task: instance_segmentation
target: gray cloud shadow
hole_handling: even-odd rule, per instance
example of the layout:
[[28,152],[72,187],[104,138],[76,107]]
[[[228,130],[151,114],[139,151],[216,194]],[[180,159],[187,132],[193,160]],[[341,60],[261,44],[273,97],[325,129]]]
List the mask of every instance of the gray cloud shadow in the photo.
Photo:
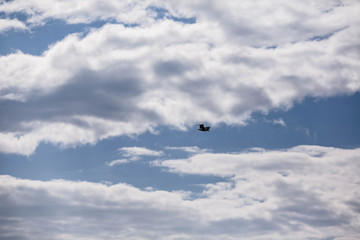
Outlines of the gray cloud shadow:
[[154,113],[138,109],[136,100],[146,89],[136,72],[136,69],[128,66],[122,66],[116,70],[95,72],[90,70],[82,70],[72,79],[65,85],[48,94],[33,95],[28,101],[24,102],[5,100],[0,102],[0,113],[2,117],[0,124],[0,131],[12,131],[21,130],[19,122],[40,121],[53,121],[70,122],[77,125],[86,125],[86,123],[76,120],[71,119],[70,116],[83,115],[104,118],[111,120],[126,121],[130,121],[134,119],[148,119],[155,120],[159,117]]

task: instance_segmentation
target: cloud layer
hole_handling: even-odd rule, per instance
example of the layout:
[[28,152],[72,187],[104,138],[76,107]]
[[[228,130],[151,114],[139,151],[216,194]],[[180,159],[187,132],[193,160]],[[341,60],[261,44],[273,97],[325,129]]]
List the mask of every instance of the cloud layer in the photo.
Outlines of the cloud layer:
[[[88,23],[93,21],[115,19],[114,23],[109,23],[98,29],[93,29],[87,34],[73,34],[52,45],[40,57],[19,52],[0,57],[0,102],[1,106],[0,139],[0,151],[28,155],[34,152],[38,144],[43,141],[63,146],[93,143],[111,136],[139,134],[148,131],[155,131],[158,125],[172,126],[183,130],[198,122],[207,121],[211,123],[243,124],[253,111],[268,111],[275,108],[290,108],[294,102],[300,101],[305,97],[328,97],[341,94],[352,94],[360,89],[358,40],[360,32],[357,15],[360,4],[356,1],[347,1],[340,5],[337,1],[325,1],[314,4],[310,0],[295,4],[282,1],[270,4],[264,1],[256,7],[252,1],[228,1],[220,6],[217,2],[199,1],[183,1],[179,3],[136,1],[132,4],[110,1],[105,4],[100,1],[79,2],[75,1],[56,1],[50,4],[39,1],[18,1],[2,3],[0,10],[9,13],[23,11],[28,14],[27,24],[44,23],[50,18],[62,19],[70,23]],[[134,24],[127,28],[121,23]],[[196,19],[191,24],[185,19]]]
[[200,194],[179,191],[171,192],[156,190],[143,190],[121,183],[109,186],[97,183],[67,181],[63,180],[41,181],[20,179],[4,175],[0,177],[0,209],[1,217],[0,238],[5,239],[165,239],[276,239],[282,238],[293,239],[358,239],[360,222],[359,181],[359,163],[360,149],[341,149],[316,146],[299,146],[289,149],[274,151],[258,150],[239,153],[197,153],[185,159],[172,159],[155,162],[159,167],[182,174],[207,174],[225,177],[223,182],[204,185],[204,191]]

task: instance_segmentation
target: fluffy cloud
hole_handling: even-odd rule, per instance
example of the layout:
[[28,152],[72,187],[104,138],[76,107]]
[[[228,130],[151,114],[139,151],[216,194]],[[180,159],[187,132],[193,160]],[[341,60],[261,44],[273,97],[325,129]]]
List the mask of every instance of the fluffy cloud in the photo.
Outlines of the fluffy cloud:
[[0,176],[1,222],[0,238],[43,239],[202,239],[277,239],[281,238],[302,239],[358,239],[359,215],[359,149],[342,149],[313,146],[298,146],[293,148],[279,151],[253,151],[240,153],[198,153],[186,159],[175,159],[157,162],[158,166],[183,174],[210,174],[224,177],[224,182],[204,185],[203,193],[155,191],[150,188],[143,190],[122,183],[109,186],[97,183],[64,181],[65,180],[39,181],[20,179],[9,176]]
[[28,22],[42,24],[48,19],[61,19],[71,24],[76,23],[88,23],[99,20],[105,21],[114,19],[118,22],[133,24],[145,24],[152,23],[156,19],[168,18],[176,20],[195,18],[201,22],[210,22],[221,26],[226,34],[231,36],[230,41],[237,41],[247,45],[258,46],[285,43],[325,36],[350,24],[355,24],[357,13],[359,9],[359,3],[355,0],[340,1],[336,0],[314,2],[310,0],[298,2],[292,2],[277,0],[270,3],[265,0],[254,2],[250,0],[245,0],[240,3],[234,0],[228,0],[222,3],[204,0],[194,1],[186,0],[179,2],[172,2],[161,0],[154,1],[150,0],[120,1],[112,0],[105,2],[98,0],[83,1],[57,0],[50,2],[43,0],[15,0],[4,2],[0,5],[0,12],[8,13],[21,12],[28,14]]
[[[239,216],[249,219],[265,219],[278,224],[285,224],[280,228],[295,232],[308,231],[313,233],[319,238],[327,238],[322,230],[328,229],[329,233],[328,238],[332,233],[335,239],[355,239],[357,228],[359,224],[358,198],[360,194],[358,184],[360,179],[358,178],[360,149],[348,149],[350,150],[316,146],[299,146],[289,149],[276,151],[256,150],[239,153],[200,153],[185,159],[175,159],[153,162],[157,166],[166,167],[169,171],[181,174],[196,174],[221,176],[229,181],[206,185],[206,189],[203,193],[204,198],[198,200],[199,208],[206,207],[212,210],[208,217],[218,219],[230,218],[235,219]],[[340,231],[344,231],[345,235],[341,236]]]
[[[348,150],[329,147],[313,146],[305,146],[298,146],[284,150],[270,151],[260,148],[251,148],[248,152],[232,153],[199,153],[191,156],[185,159],[158,160],[153,162],[156,165],[168,168],[170,172],[193,174],[214,175],[224,177],[239,177],[244,176],[242,172],[247,172],[251,169],[255,169],[261,171],[268,171],[277,173],[281,175],[284,173],[287,177],[290,173],[295,174],[307,174],[307,172],[317,175],[323,171],[328,171],[332,167],[337,168],[338,165],[344,163],[343,167],[340,172],[345,172],[349,171],[349,176],[354,175],[358,167],[356,154],[359,153],[360,149],[352,149]],[[337,172],[334,168],[331,171]]]
[[[2,224],[0,233],[2,238],[41,239],[117,239],[121,238],[132,239],[148,239],[158,232],[172,230],[176,225],[169,226],[165,223],[174,218],[181,223],[190,226],[185,221],[185,217],[177,208],[187,203],[183,199],[182,193],[157,191],[150,192],[142,191],[126,184],[119,184],[111,186],[86,182],[73,182],[58,180],[46,182],[16,179],[9,176],[1,176],[0,185],[1,207]],[[192,212],[186,209],[185,212]],[[185,210],[188,206],[183,206]]]
[[[0,150],[30,155],[39,143],[44,141],[63,146],[91,143],[112,136],[139,134],[145,131],[155,132],[158,125],[166,125],[183,129],[205,120],[211,123],[244,124],[253,111],[268,111],[274,108],[290,108],[295,101],[301,101],[305,96],[326,97],[341,94],[352,94],[360,89],[358,40],[360,31],[356,13],[359,6],[358,1],[348,1],[342,6],[324,1],[313,5],[308,1],[293,5],[280,1],[276,4],[263,3],[255,8],[252,1],[236,2],[228,1],[220,6],[213,2],[207,5],[202,1],[185,1],[180,3],[159,2],[158,7],[168,10],[168,15],[186,18],[196,17],[194,24],[186,24],[169,17],[157,19],[151,14],[143,14],[145,20],[128,20],[139,25],[135,27],[126,27],[117,23],[108,24],[85,35],[73,34],[54,44],[39,57],[19,52],[0,57],[0,93],[1,115],[0,130],[6,146]],[[143,11],[157,11],[150,2],[142,1],[129,5],[115,1],[102,5],[97,1],[82,3],[66,1],[41,4],[41,1],[13,1],[2,4],[0,10],[8,12],[27,11],[33,22],[36,17],[42,21],[49,17],[64,19],[70,22],[90,22],[100,18],[117,18],[116,10],[121,9],[134,16]],[[47,129],[53,129],[54,125],[64,126],[80,133],[75,139],[71,139],[71,131],[53,131],[43,134]],[[109,8],[114,9],[106,16],[102,12]],[[30,147],[21,148],[24,142]]]
[[16,19],[0,19],[0,33],[8,31],[12,29],[19,30],[25,30],[27,29],[26,25],[22,22]]
[[8,13],[17,12],[25,12],[29,17],[28,21],[31,23],[40,24],[47,19],[52,18],[61,19],[65,20],[69,23],[87,23],[98,20],[103,20],[116,19],[122,22],[130,22],[130,23],[138,21],[146,16],[146,8],[148,1],[136,1],[134,4],[129,1],[120,1],[112,0],[105,3],[98,0],[92,0],[84,2],[83,1],[57,0],[53,1],[33,0],[26,1],[22,0],[11,1],[3,2],[0,6],[0,11]]

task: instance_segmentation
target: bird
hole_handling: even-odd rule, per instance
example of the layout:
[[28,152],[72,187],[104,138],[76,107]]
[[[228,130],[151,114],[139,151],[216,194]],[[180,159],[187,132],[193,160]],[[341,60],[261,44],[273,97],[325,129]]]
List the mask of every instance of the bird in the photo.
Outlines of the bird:
[[197,130],[202,131],[209,131],[210,130],[210,126],[204,127],[204,124],[199,124],[199,129]]

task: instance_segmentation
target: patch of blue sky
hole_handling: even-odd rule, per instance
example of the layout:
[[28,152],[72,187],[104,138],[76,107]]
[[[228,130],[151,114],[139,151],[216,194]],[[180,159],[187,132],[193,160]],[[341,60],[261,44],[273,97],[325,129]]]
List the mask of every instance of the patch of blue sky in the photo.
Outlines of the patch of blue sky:
[[[210,132],[196,132],[197,126],[187,132],[164,130],[161,131],[161,139],[166,142],[161,145],[167,145],[178,146],[182,145],[197,146],[204,149],[211,149],[217,152],[233,152],[242,151],[250,148],[257,147],[268,149],[280,149],[287,148],[299,145],[319,145],[346,148],[360,147],[360,92],[350,96],[341,96],[324,99],[307,98],[287,111],[281,109],[272,111],[265,115],[259,112],[252,115],[252,120],[248,122],[248,126],[231,126],[223,124],[212,127]],[[279,124],[279,118],[283,121],[286,126]]]
[[158,20],[161,19],[169,19],[177,22],[181,22],[187,24],[192,24],[196,23],[196,17],[192,17],[188,18],[184,17],[179,17],[171,15],[169,11],[167,9],[159,7],[153,6],[151,6],[146,9],[149,10],[155,13],[154,19]]
[[316,36],[311,37],[308,41],[321,41],[329,39],[329,38],[335,34],[336,33],[328,33],[328,34]]
[[23,22],[27,21],[28,17],[28,14],[27,14],[23,12],[9,12],[11,13],[0,12],[0,18],[3,19],[16,19],[20,21],[24,21]]
[[279,46],[275,45],[269,45],[271,46],[267,46],[264,48],[269,49],[275,49]]
[[[148,145],[141,139],[135,140],[124,136],[105,140],[94,146],[88,145],[75,148],[62,149],[56,146],[44,143],[39,146],[35,154],[27,158],[19,155],[10,155],[0,154],[0,174],[4,175],[8,174],[15,177],[37,180],[65,179],[75,181],[83,181],[109,183],[113,184],[120,183],[126,183],[142,189],[149,187],[155,189],[171,191],[176,190],[185,190],[199,193],[202,189],[201,184],[213,183],[224,180],[219,177],[191,175],[180,175],[168,172],[158,167],[151,166],[150,161],[155,160],[157,157],[143,157],[137,161],[117,165],[110,167],[106,163],[121,157],[117,147],[121,146]],[[169,154],[163,157],[171,157]]]
[[[247,151],[255,147],[267,149],[284,149],[299,145],[316,145],[349,148],[360,147],[360,92],[350,96],[344,96],[325,99],[318,99],[308,98],[287,111],[281,110],[271,112],[266,115],[259,113],[253,114],[253,120],[246,126],[231,126],[223,124],[212,127],[210,132],[200,132],[197,125],[187,131],[181,131],[166,127],[158,127],[158,136],[148,132],[132,138],[124,136],[111,138],[101,141],[95,145],[88,145],[71,148],[62,148],[49,144],[42,143],[31,157],[15,155],[0,154],[0,174],[8,174],[15,177],[30,179],[45,180],[56,179],[79,180],[95,182],[127,183],[142,189],[149,187],[162,190],[184,190],[198,192],[202,190],[201,184],[213,183],[225,180],[215,176],[179,175],[151,165],[152,160],[174,159],[188,157],[191,153],[167,147],[174,147],[195,146],[201,149],[208,149],[215,153],[238,152]],[[163,152],[162,156],[142,156],[136,161],[115,165],[111,167],[106,163],[126,158],[118,148],[135,146]],[[280,118],[286,125],[281,125]]]
[[62,20],[48,19],[45,25],[32,27],[30,31],[21,31],[11,30],[0,34],[0,55],[6,55],[14,52],[18,50],[22,51],[24,53],[34,55],[40,55],[47,50],[50,45],[65,38],[68,35],[74,33],[82,33],[86,34],[92,28],[99,28],[110,21],[97,21],[90,24],[68,24]]
[[347,28],[348,27],[345,27],[341,28],[336,30],[336,31],[325,34],[319,35],[314,36],[308,39],[308,41],[321,41],[326,40],[330,38],[335,34]]
[[307,98],[302,102],[298,104],[293,108],[286,112],[272,112],[266,117],[275,119],[281,117],[282,117],[286,124],[290,135],[288,141],[291,141],[291,135],[297,132],[305,134],[304,143],[295,138],[296,144],[313,144],[345,148],[354,148],[360,146],[360,93],[358,92],[351,96],[339,96],[330,98],[322,99]]

